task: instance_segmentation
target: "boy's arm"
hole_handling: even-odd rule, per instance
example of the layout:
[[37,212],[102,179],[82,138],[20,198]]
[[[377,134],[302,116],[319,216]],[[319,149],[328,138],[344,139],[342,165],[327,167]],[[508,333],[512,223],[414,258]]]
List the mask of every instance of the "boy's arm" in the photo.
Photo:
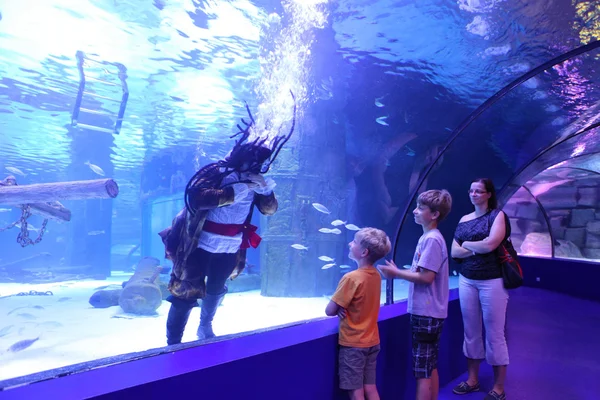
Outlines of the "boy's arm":
[[326,315],[331,316],[338,315],[340,318],[344,318],[346,315],[346,309],[352,300],[356,290],[356,288],[352,280],[348,278],[348,275],[345,275],[340,281],[336,290],[330,301],[327,306],[325,311]]
[[387,265],[380,268],[386,277],[390,276],[395,277],[419,284],[424,284],[429,285],[435,280],[437,273],[444,261],[444,253],[441,247],[446,245],[438,239],[431,238],[427,238],[424,243],[419,258],[417,266],[417,271],[403,270],[398,269],[394,262],[386,261]]
[[325,312],[327,316],[333,316],[337,315],[339,317],[343,319],[346,315],[346,311],[345,308],[341,307],[336,303],[332,300],[331,299],[327,306]]
[[378,268],[387,279],[392,279],[397,278],[406,280],[414,283],[423,284],[430,284],[434,281],[436,276],[436,272],[430,270],[419,266],[417,273],[409,270],[402,270],[397,267],[393,261],[386,261],[386,266],[380,265]]

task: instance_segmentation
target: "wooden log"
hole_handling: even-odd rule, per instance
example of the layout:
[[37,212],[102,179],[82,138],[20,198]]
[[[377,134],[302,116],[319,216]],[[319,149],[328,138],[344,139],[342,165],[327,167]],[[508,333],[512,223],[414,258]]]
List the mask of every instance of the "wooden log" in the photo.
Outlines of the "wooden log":
[[[31,213],[36,214],[48,219],[52,219],[62,221],[70,221],[71,217],[71,212],[66,208],[58,201],[53,201],[53,202],[29,204]],[[12,175],[8,175],[4,180],[0,181],[0,186],[17,186],[16,178]]]
[[38,203],[30,204],[30,209],[32,214],[36,214],[41,216],[44,218],[56,220],[61,221],[70,221],[71,217],[71,211],[63,206],[60,202],[56,201],[57,202],[45,203]]
[[119,191],[117,183],[112,179],[96,179],[98,180],[76,181],[26,185],[13,186],[0,186],[0,204],[14,205],[51,202],[59,200],[83,200],[94,199],[113,198],[117,196]]
[[163,294],[156,280],[163,268],[158,265],[159,261],[152,257],[144,257],[139,263],[133,276],[127,281],[119,298],[119,304],[123,310],[127,313],[142,315],[153,315],[160,306],[163,299]]

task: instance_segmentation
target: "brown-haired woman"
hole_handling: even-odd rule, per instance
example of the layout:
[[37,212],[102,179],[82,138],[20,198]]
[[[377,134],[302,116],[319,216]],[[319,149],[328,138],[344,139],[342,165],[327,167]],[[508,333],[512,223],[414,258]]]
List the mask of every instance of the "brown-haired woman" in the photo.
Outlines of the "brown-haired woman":
[[[499,210],[494,185],[490,179],[482,178],[472,182],[469,191],[469,196],[475,211],[462,217],[456,229],[451,251],[451,256],[462,264],[459,279],[459,295],[464,327],[464,336],[463,351],[468,361],[468,379],[454,388],[453,393],[464,394],[480,390],[478,375],[481,360],[485,358],[488,364],[493,366],[495,380],[493,389],[486,395],[485,400],[505,400],[504,384],[509,358],[505,335],[505,327],[508,293],[503,285],[502,272],[494,251],[506,237],[506,223],[505,214]],[[486,331],[484,348],[482,326],[482,319]]]

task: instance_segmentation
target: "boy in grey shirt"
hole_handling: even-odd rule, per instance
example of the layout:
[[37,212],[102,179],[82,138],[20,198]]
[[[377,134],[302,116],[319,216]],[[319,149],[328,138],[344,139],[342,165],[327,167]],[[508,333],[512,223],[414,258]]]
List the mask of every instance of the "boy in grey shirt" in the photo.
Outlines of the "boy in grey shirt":
[[439,378],[437,368],[438,350],[444,320],[447,316],[449,291],[448,250],[444,239],[436,226],[451,212],[452,198],[446,190],[430,190],[420,194],[417,200],[417,206],[413,212],[415,222],[423,227],[423,233],[418,242],[410,270],[399,270],[393,261],[386,261],[387,265],[378,267],[387,279],[399,278],[409,281],[408,311],[410,315],[412,338],[413,371],[417,381],[416,400],[437,400],[439,391]]

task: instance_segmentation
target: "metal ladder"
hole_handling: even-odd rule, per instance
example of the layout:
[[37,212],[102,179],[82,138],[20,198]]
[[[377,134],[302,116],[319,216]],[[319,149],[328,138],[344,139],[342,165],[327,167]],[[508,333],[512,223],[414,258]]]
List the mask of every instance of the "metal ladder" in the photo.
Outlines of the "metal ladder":
[[[71,126],[75,127],[102,132],[119,134],[123,120],[129,93],[126,81],[127,77],[127,69],[123,64],[104,61],[92,58],[81,51],[77,51],[76,55],[78,68],[80,79],[78,92],[72,114]],[[99,109],[95,109],[82,107],[82,101],[87,98],[94,100],[111,103],[119,103],[118,113],[116,114]],[[81,119],[85,120],[85,114],[90,115],[99,115],[114,119],[114,125],[111,129],[82,122]],[[121,88],[121,98],[117,100],[116,96],[105,96],[98,93],[105,90],[115,89],[120,86]],[[116,75],[118,80],[111,81],[110,78]],[[106,76],[99,76],[103,73]]]

